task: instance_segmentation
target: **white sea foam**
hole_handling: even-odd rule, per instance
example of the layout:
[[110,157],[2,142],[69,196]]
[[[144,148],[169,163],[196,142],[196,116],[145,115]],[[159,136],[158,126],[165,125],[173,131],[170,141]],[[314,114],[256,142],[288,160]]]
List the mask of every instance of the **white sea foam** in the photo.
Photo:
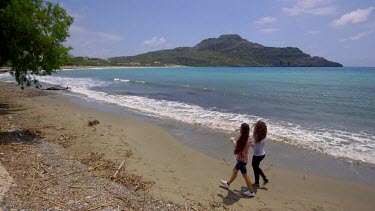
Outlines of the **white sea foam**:
[[124,82],[126,83],[130,81],[131,80],[122,79],[118,78],[114,78],[113,81],[117,81]]
[[0,74],[0,81],[9,82],[15,82],[14,78],[9,74],[11,73],[4,73]]
[[[235,129],[243,122],[253,123],[262,118],[258,116],[244,114],[226,113],[180,102],[150,99],[145,97],[120,95],[113,95],[98,91],[91,90],[91,88],[98,86],[105,86],[111,83],[87,78],[72,78],[46,76],[37,78],[42,82],[71,87],[73,92],[83,95],[90,99],[114,104],[128,108],[147,115],[174,119],[179,121],[232,131]],[[338,157],[349,158],[371,163],[375,163],[375,136],[364,133],[354,133],[338,130],[329,130],[322,128],[314,128],[308,129],[301,126],[288,122],[263,119],[268,125],[270,138],[276,140],[303,147],[319,151]]]
[[127,83],[128,82],[137,83],[141,83],[142,84],[147,83],[145,81],[135,80],[124,79],[118,78],[114,78],[113,81],[118,81]]

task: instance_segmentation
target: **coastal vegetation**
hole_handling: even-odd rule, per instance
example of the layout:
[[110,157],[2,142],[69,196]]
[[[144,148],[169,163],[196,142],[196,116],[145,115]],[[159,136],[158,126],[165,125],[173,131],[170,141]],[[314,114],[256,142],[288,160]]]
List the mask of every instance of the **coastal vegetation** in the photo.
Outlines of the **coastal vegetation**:
[[58,69],[69,60],[68,51],[72,48],[62,45],[69,36],[68,29],[73,22],[73,18],[67,14],[66,10],[57,4],[40,0],[2,0],[0,3],[0,38],[1,42],[0,53],[0,66],[7,66],[11,68],[11,73],[21,87],[33,85],[39,86],[38,81],[32,76],[39,75],[47,75]]
[[71,56],[68,62],[67,61],[67,65],[72,66],[111,66],[112,64],[108,62],[109,61],[104,59],[98,58],[94,58],[79,56],[77,57]]

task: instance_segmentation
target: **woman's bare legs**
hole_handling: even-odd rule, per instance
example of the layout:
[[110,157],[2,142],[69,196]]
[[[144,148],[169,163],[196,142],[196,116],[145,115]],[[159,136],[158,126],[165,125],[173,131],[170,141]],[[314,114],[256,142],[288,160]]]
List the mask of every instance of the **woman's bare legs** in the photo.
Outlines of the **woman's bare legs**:
[[239,171],[235,168],[233,168],[233,172],[231,177],[229,181],[226,183],[229,185],[236,179],[238,172]]
[[[251,182],[251,181],[247,174],[242,174],[242,175],[244,178],[248,188],[250,192],[254,192]],[[229,181],[227,181],[228,186],[229,185],[236,179],[238,172],[239,171],[235,168],[234,167],[232,174],[232,175]]]

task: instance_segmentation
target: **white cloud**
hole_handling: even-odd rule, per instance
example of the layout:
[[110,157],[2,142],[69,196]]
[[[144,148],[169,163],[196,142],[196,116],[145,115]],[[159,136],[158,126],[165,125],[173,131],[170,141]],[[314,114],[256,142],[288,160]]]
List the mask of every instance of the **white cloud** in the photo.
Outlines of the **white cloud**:
[[266,28],[258,30],[258,32],[265,33],[272,33],[280,30],[277,28]]
[[358,9],[349,13],[345,14],[338,19],[337,19],[333,21],[333,25],[336,27],[344,26],[350,24],[358,23],[363,22],[368,20],[368,18],[372,12],[374,9],[375,11],[375,7],[369,7],[365,9]]
[[291,16],[296,16],[305,13],[305,14],[320,15],[329,15],[335,13],[336,9],[336,7],[332,5],[327,5],[331,2],[328,0],[297,0],[295,5],[291,7],[288,7],[282,8],[283,12]]
[[339,42],[345,42],[358,40],[373,33],[373,31],[364,31],[366,32],[362,32],[350,37],[341,39],[340,38]]
[[119,48],[119,41],[123,40],[123,37],[112,33],[96,31],[92,31],[88,29],[78,25],[73,24],[70,28],[70,32],[71,36],[70,36],[65,44],[73,47],[73,51],[69,52],[76,56],[88,56],[93,57],[106,58],[112,56],[117,56],[120,54],[115,50]]
[[335,13],[336,11],[336,7],[332,6],[326,6],[328,7],[323,7],[315,8],[308,10],[307,10],[304,12],[310,14],[315,15],[330,15]]
[[168,41],[163,37],[159,37],[161,38],[155,37],[153,37],[149,40],[145,40],[141,43],[144,45],[153,47],[157,47],[162,45],[166,43]]
[[318,30],[311,30],[306,32],[305,31],[305,35],[311,35],[318,34],[321,32]]
[[264,24],[271,23],[277,20],[275,17],[269,16],[265,16],[267,17],[263,17],[253,23],[257,24]]
[[113,34],[104,32],[92,32],[92,33],[101,38],[105,39],[109,41],[119,41],[123,39],[124,38],[118,35]]
[[88,31],[84,28],[79,26],[73,25],[72,26],[71,25],[69,29],[70,33],[71,34],[75,34],[87,32]]
[[123,37],[121,36],[110,33],[104,32],[91,31],[85,28],[80,26],[72,25],[70,28],[70,34],[73,36],[79,34],[83,34],[89,37],[94,37],[106,40],[107,41],[118,41],[123,40]]

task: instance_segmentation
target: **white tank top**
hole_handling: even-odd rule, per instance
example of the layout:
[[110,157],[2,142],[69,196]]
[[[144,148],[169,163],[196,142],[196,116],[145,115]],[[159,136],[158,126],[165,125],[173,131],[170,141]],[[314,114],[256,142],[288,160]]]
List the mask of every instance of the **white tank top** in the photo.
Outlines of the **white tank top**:
[[254,138],[252,138],[253,146],[254,154],[252,155],[257,156],[261,156],[265,155],[265,146],[266,138],[265,138],[261,141],[260,142],[256,142]]

